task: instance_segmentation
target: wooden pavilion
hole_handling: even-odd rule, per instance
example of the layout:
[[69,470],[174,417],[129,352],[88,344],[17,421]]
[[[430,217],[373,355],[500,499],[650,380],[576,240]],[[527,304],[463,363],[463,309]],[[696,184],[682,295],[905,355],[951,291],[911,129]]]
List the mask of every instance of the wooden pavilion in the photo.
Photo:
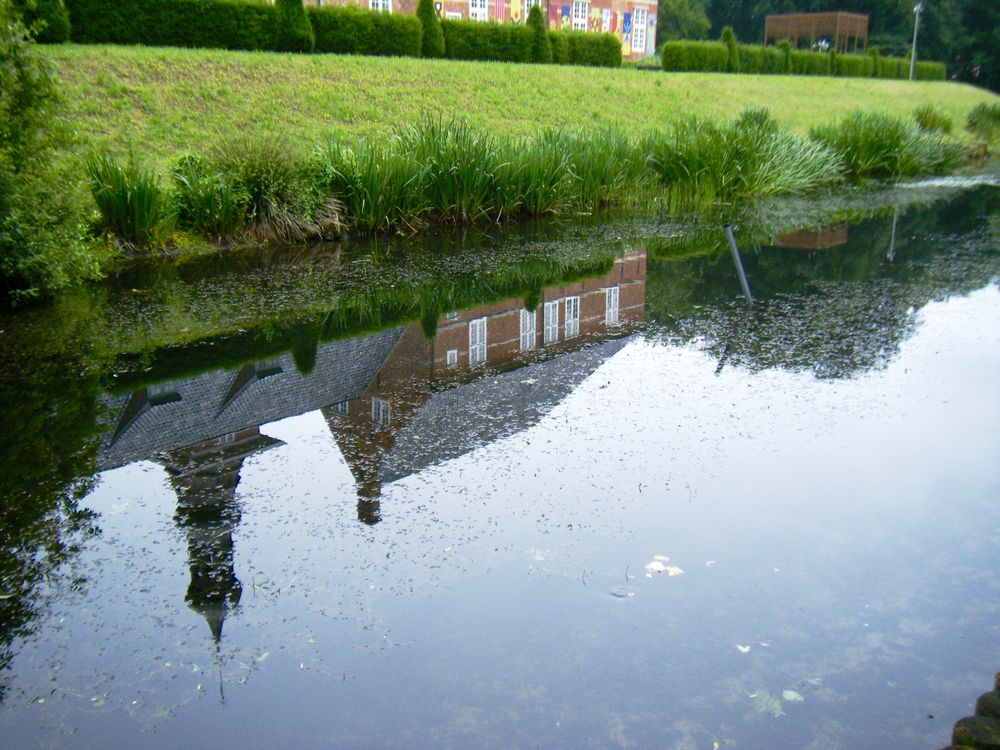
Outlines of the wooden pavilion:
[[784,39],[789,40],[795,48],[807,39],[810,49],[819,40],[827,38],[839,53],[863,51],[867,48],[868,27],[869,15],[843,12],[828,12],[822,13],[778,14],[766,16],[764,41],[765,45]]

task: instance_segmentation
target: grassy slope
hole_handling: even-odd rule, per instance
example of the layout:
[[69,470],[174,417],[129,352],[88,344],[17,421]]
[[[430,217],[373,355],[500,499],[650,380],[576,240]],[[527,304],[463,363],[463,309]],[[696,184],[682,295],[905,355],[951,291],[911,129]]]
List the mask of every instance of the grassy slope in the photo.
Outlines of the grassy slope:
[[953,83],[798,77],[676,73],[490,63],[318,55],[312,56],[160,48],[72,46],[46,48],[66,84],[70,114],[84,139],[120,152],[131,147],[144,158],[159,163],[183,151],[205,152],[222,136],[255,128],[278,131],[306,148],[331,131],[352,136],[386,133],[412,121],[423,111],[459,114],[500,134],[526,134],[546,125],[586,128],[615,125],[631,130],[658,127],[687,115],[731,118],[747,105],[766,105],[780,122],[798,130],[836,119],[854,107],[908,116],[917,105],[929,102],[941,107],[961,128],[968,110],[978,102],[999,100],[987,91]]

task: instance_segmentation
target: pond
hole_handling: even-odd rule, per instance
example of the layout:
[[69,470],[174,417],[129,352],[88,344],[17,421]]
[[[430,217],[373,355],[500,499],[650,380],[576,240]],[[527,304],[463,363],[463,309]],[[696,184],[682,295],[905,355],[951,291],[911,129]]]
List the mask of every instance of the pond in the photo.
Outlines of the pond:
[[[224,259],[152,262],[53,307],[7,315],[0,323],[3,506],[0,605],[0,738],[5,747],[209,746],[375,748],[939,748],[1000,667],[1000,183],[988,179],[911,185],[830,202],[786,201],[727,216],[573,221],[350,246],[233,253]],[[745,298],[720,222],[731,219],[753,303]]]

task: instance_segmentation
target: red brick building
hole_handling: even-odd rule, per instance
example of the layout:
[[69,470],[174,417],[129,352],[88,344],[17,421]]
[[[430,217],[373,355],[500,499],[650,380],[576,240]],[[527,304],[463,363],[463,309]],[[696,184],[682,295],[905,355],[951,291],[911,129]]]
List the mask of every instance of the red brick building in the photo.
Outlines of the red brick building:
[[[550,29],[574,29],[583,31],[615,34],[622,42],[623,57],[634,58],[654,53],[657,4],[655,0],[434,0],[435,8],[442,19],[499,22],[525,23],[531,5],[540,5]],[[418,0],[303,0],[305,5],[319,6],[356,5],[378,11],[415,14]]]

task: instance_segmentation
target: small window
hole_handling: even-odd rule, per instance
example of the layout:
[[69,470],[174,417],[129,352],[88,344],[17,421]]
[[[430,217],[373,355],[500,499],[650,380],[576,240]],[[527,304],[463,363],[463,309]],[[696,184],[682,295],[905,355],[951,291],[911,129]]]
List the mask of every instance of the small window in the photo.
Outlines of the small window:
[[486,362],[487,342],[487,320],[485,317],[471,321],[469,325],[469,365],[474,366]]
[[457,366],[458,362],[458,349],[449,349],[446,353],[446,365],[449,367],[453,367]]
[[470,16],[470,20],[479,21],[488,21],[488,7],[487,0],[469,0]]
[[[450,311],[445,314],[445,319],[451,321],[457,320],[459,316],[458,312],[454,311]],[[459,16],[460,18],[460,13]]]
[[348,415],[349,411],[349,403],[350,402],[346,401],[331,404],[331,411],[338,414],[344,415]]
[[543,308],[543,344],[546,345],[558,341],[558,300],[546,302]]
[[520,310],[520,350],[525,351],[534,349],[536,345],[536,311]]
[[617,325],[619,317],[619,287],[615,286],[606,289],[606,314],[605,321],[606,325]]
[[391,419],[391,405],[389,400],[376,397],[371,398],[371,418],[373,423],[383,426],[389,426]]
[[580,311],[580,298],[577,296],[565,298],[565,338],[571,338],[579,335]]
[[611,31],[611,25],[612,11],[608,8],[601,9],[601,30],[603,33],[607,33]]
[[586,0],[574,0],[572,7],[572,27],[574,30],[587,31],[588,25],[589,2]]
[[369,0],[369,8],[374,11],[379,11],[388,13],[392,13],[392,0]]
[[525,0],[524,5],[524,19],[526,24],[530,10],[532,6],[540,5],[540,0]]

